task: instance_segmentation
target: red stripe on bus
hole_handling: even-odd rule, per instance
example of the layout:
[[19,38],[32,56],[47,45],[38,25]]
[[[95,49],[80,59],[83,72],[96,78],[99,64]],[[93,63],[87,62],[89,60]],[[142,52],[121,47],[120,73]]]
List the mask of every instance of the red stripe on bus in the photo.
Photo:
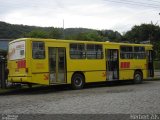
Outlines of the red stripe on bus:
[[121,68],[130,68],[130,62],[121,62]]
[[124,68],[123,62],[121,62],[121,68]]

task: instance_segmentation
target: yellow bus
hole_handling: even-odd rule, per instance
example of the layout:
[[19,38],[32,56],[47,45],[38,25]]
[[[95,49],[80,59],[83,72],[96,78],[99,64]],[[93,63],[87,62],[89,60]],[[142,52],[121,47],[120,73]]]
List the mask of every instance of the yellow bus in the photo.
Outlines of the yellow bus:
[[8,81],[13,83],[34,84],[50,85],[63,84],[71,84],[73,89],[82,89],[85,83],[98,82],[113,81],[120,80],[133,80],[134,83],[140,83],[146,79],[153,78],[154,74],[153,61],[153,46],[149,44],[133,44],[125,43],[103,42],[86,41],[64,40],[49,39],[27,38],[23,38],[14,40],[9,43],[8,62],[8,71],[9,69]]

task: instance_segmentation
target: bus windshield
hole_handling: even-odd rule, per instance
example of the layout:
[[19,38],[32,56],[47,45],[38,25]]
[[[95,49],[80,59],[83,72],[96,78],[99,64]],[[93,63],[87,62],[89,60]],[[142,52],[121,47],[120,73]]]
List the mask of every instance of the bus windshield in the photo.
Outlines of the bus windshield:
[[9,60],[13,60],[24,59],[25,57],[25,41],[20,41],[18,42],[14,42],[10,44],[9,45],[9,49],[8,58]]

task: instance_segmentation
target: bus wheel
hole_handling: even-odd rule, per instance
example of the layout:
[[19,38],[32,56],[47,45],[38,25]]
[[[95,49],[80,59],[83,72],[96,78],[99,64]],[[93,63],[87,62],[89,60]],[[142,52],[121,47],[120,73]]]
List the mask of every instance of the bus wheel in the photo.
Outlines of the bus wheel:
[[136,71],[134,75],[134,82],[135,84],[139,84],[142,83],[143,79],[142,73],[138,71]]
[[82,89],[84,86],[84,82],[85,84],[84,80],[84,76],[81,74],[77,73],[73,75],[71,84],[73,89],[75,90],[80,89]]

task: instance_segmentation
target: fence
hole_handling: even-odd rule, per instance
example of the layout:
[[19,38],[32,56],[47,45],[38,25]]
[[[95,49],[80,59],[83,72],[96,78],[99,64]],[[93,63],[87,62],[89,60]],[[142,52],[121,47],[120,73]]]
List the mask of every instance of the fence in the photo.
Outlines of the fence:
[[6,88],[7,72],[6,63],[6,59],[4,58],[0,58],[0,88]]
[[154,60],[154,69],[156,70],[160,70],[160,60],[156,60],[155,62]]

